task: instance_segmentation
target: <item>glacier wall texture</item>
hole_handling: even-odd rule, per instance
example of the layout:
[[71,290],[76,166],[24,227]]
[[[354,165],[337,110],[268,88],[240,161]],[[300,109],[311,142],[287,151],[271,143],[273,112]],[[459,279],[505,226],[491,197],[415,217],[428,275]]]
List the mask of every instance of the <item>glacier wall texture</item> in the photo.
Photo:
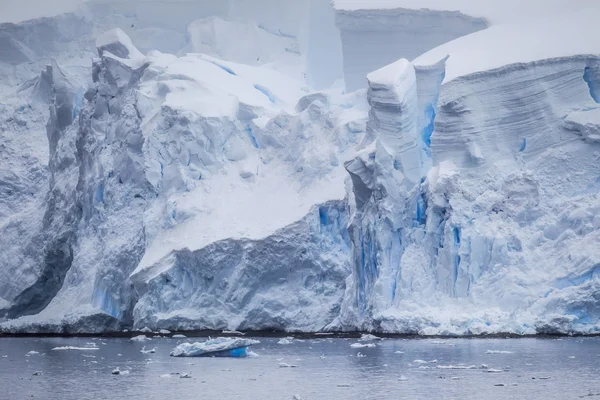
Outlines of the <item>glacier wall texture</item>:
[[[349,229],[353,243],[354,269],[339,321],[331,325],[335,329],[351,326],[380,331],[449,334],[476,334],[496,332],[539,333],[598,332],[600,315],[594,305],[598,295],[598,241],[600,233],[596,214],[598,207],[598,144],[590,136],[598,106],[592,94],[597,83],[599,59],[590,55],[511,65],[462,77],[443,84],[444,60],[430,67],[413,67],[405,63],[395,63],[368,76],[387,78],[379,82],[369,80],[371,119],[380,122],[370,132],[374,142],[346,166],[352,177],[355,208]],[[384,120],[394,121],[401,138],[417,129],[421,134],[422,164],[432,163],[421,182],[408,180],[403,170],[404,141],[390,143]],[[396,88],[404,88],[399,97]]]

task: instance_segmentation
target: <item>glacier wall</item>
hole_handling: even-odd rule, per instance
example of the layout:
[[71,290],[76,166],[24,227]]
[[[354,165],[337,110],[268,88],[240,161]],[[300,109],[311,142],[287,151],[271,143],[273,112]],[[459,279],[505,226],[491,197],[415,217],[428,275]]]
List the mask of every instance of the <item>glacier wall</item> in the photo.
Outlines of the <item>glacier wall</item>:
[[337,316],[344,291],[344,282],[349,273],[349,238],[341,234],[348,222],[345,202],[329,202],[313,208],[307,216],[261,240],[229,239],[213,243],[199,250],[184,249],[175,251],[149,268],[136,273],[132,277],[140,298],[134,309],[135,327],[165,328],[179,330],[208,329],[231,329],[254,330],[269,329],[293,331],[312,331],[326,326]]
[[485,19],[472,17],[455,11],[443,11],[424,9],[416,10],[397,8],[396,9],[346,10],[340,9],[336,10],[336,23],[341,33],[345,83],[347,92],[367,87],[365,76],[369,73],[402,58],[411,60],[431,49],[444,43],[473,32],[485,29],[488,25]]
[[[367,109],[355,94],[334,100],[328,93],[308,94],[303,84],[267,68],[231,63],[197,53],[179,57],[154,51],[143,56],[124,32],[118,28],[98,37],[90,85],[74,84],[55,62],[27,86],[32,98],[40,98],[40,108],[51,103],[47,137],[49,145],[49,188],[39,234],[33,231],[32,242],[40,248],[12,246],[11,256],[21,251],[32,259],[30,269],[22,268],[20,279],[3,279],[2,330],[12,332],[99,332],[149,324],[203,329],[223,327],[255,329],[270,327],[300,330],[319,330],[332,321],[337,313],[349,271],[349,241],[346,234],[347,216],[341,157],[361,140]],[[248,313],[242,319],[233,306],[223,306],[219,319],[198,316],[218,307],[219,290],[198,300],[215,265],[213,257],[228,258],[224,250],[234,248],[232,263],[217,277],[226,281],[248,276],[227,293]],[[179,273],[198,277],[191,288],[182,284],[184,291],[168,294],[178,301],[162,302],[170,286],[161,286],[164,275],[176,280]],[[281,294],[302,285],[306,292],[302,299],[292,296],[283,304],[271,286],[280,284]],[[8,278],[16,266],[8,257],[0,270]],[[179,260],[166,268],[165,260]],[[298,307],[307,307],[303,318]],[[252,286],[256,296],[246,295]]]
[[[460,77],[444,83],[445,58],[430,66],[414,66],[412,85],[400,85],[389,77],[396,76],[408,63],[395,63],[370,75],[381,75],[383,83],[369,80],[370,121],[378,121],[370,131],[374,142],[346,165],[351,177],[355,207],[349,228],[353,244],[354,270],[340,318],[330,326],[339,330],[349,326],[384,331],[429,334],[475,334],[499,332],[540,333],[599,332],[600,315],[593,305],[597,299],[599,254],[596,244],[600,236],[596,214],[600,199],[596,164],[599,149],[593,135],[598,105],[593,95],[598,79],[599,57],[575,56],[518,64]],[[394,156],[402,146],[390,145],[389,133],[380,121],[390,120],[396,123],[395,138],[403,143],[405,133],[421,132],[421,165],[431,164],[422,183],[407,181]],[[394,111],[384,119],[379,116],[391,108],[379,98],[403,99],[394,103]],[[396,191],[402,186],[407,191],[397,198]],[[400,96],[396,95],[398,86],[404,86]]]
[[[0,54],[0,155],[0,248],[0,331],[86,333],[136,328],[209,329],[359,330],[448,335],[498,333],[599,333],[600,209],[598,163],[600,139],[600,58],[572,41],[568,51],[549,53],[526,35],[536,52],[510,47],[516,54],[477,53],[492,35],[509,38],[498,25],[449,45],[413,62],[397,58],[484,27],[486,22],[459,14],[421,10],[336,12],[337,24],[343,30],[346,77],[365,89],[343,94],[340,87],[314,92],[307,84],[326,88],[341,75],[339,35],[330,3],[319,0],[296,2],[291,6],[271,0],[252,4],[245,2],[177,2],[144,6],[145,2],[88,2],[79,13],[0,27],[0,39],[9,51]],[[126,31],[146,50],[156,47],[176,54],[137,50]],[[158,11],[173,5],[173,18],[159,19]],[[420,29],[423,42],[406,39]],[[97,35],[113,24],[125,28]]]

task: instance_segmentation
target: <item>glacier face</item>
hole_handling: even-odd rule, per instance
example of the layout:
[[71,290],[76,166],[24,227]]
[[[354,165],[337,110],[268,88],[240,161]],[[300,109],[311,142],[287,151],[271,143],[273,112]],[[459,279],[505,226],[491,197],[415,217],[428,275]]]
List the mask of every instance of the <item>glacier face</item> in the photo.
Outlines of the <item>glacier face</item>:
[[[243,2],[174,2],[175,12],[160,20],[157,4],[145,9],[131,3],[89,2],[83,12],[1,27],[0,36],[12,49],[0,56],[1,89],[9,94],[0,106],[3,111],[0,180],[0,245],[10,250],[0,255],[0,330],[11,332],[99,332],[130,328],[208,329],[359,330],[428,334],[543,333],[597,333],[600,328],[598,311],[600,206],[598,168],[600,124],[600,59],[595,38],[574,42],[582,31],[593,30],[593,18],[577,15],[569,26],[536,22],[526,25],[497,25],[450,42],[408,62],[430,47],[486,27],[486,21],[456,12],[395,10],[414,24],[401,28],[386,21],[391,11],[336,12],[343,39],[342,50],[329,3],[315,0],[287,4],[264,0],[265,14]],[[312,88],[328,87],[342,74],[338,51],[343,51],[346,83],[369,89],[345,94],[338,87],[315,92]],[[406,43],[409,35],[425,38],[409,49],[393,49],[389,60],[378,57],[387,50],[360,42],[367,37],[383,46]],[[375,14],[381,31],[362,37],[347,36],[372,23]],[[488,44],[501,39],[509,43],[501,57]],[[398,41],[381,41],[388,29],[398,30]],[[48,47],[33,41],[46,31]],[[356,51],[372,51],[372,58]]]
[[[384,82],[369,81],[371,120],[377,121],[375,141],[345,166],[351,174],[356,207],[350,225],[354,251],[353,278],[339,318],[331,327],[357,326],[367,330],[432,334],[476,334],[498,332],[535,333],[598,332],[600,316],[594,306],[598,296],[598,204],[598,147],[594,136],[598,103],[594,95],[598,80],[599,57],[582,55],[511,64],[485,71],[447,76],[446,63],[450,60],[461,67],[459,56],[451,54],[428,66],[423,60],[434,61],[432,57],[419,58],[412,67],[398,62],[371,74]],[[421,160],[411,165],[430,165],[420,184],[404,172],[405,136],[416,131],[421,134]],[[390,142],[385,128],[394,122],[396,135],[397,145]],[[464,53],[477,58],[472,48]],[[396,195],[399,187],[406,191],[400,196]],[[409,80],[394,78],[417,75]],[[397,87],[405,88],[398,97]],[[393,107],[392,119],[386,112]],[[453,46],[461,46],[460,38]]]

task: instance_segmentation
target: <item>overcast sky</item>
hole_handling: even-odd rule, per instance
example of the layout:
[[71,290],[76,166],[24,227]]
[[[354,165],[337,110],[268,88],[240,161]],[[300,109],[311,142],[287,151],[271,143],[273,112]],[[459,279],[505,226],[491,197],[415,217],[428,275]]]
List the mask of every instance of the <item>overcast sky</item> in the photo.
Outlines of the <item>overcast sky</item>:
[[0,0],[0,22],[17,22],[29,19],[46,16],[53,16],[65,12],[72,11],[82,0]]

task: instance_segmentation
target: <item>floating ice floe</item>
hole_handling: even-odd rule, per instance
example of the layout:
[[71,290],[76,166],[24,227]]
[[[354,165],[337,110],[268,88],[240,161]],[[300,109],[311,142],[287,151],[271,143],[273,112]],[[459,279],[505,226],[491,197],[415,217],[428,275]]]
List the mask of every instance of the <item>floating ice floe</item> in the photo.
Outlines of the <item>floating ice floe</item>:
[[437,363],[437,359],[436,359],[429,361],[428,361],[417,359],[418,360],[414,360],[413,363],[419,364],[436,363]]
[[356,356],[358,358],[362,358],[366,357],[366,355],[361,353],[362,352],[358,352]]
[[488,350],[487,349],[486,354],[512,354],[514,353],[510,351],[492,350]]
[[181,334],[176,334],[171,336],[173,337],[171,338],[185,338],[188,336]]
[[282,362],[280,363],[279,364],[279,368],[296,368],[299,366],[292,364],[290,364]]
[[31,350],[33,351],[28,351],[30,352],[26,353],[26,356],[36,355],[40,353],[36,351]]
[[132,341],[144,341],[151,340],[151,338],[147,337],[144,335],[137,335],[139,336],[135,336],[129,339]]
[[58,347],[52,348],[53,351],[64,350],[87,351],[99,350],[99,348],[97,347],[83,347],[65,346],[61,346],[63,347]]
[[130,372],[129,370],[125,370],[121,371],[117,366],[111,373],[111,374],[116,375],[122,375],[129,374]]
[[172,334],[171,333],[171,331],[165,329],[161,329],[160,331],[159,329],[159,334],[164,335]]
[[281,345],[285,345],[292,344],[294,339],[293,337],[288,337],[280,339],[277,343]]
[[398,378],[398,381],[407,381],[408,379],[406,376],[402,375]]
[[183,343],[174,348],[170,355],[176,357],[234,357],[248,357],[247,347],[261,342],[251,339],[233,338],[219,337],[214,339],[210,339],[204,342],[187,343]]
[[145,349],[145,345],[140,352],[146,354],[155,353],[156,351],[156,347],[153,348],[148,350]]
[[442,369],[462,370],[474,369],[478,369],[478,367],[474,365],[464,366],[466,365],[439,365],[435,368]]
[[223,330],[222,332],[223,334],[238,335],[244,336],[245,334],[245,333],[235,330]]
[[140,329],[140,332],[145,333],[152,333],[152,330],[147,327],[143,327],[145,328]]
[[349,346],[352,348],[372,348],[377,346],[373,343],[368,343],[364,344],[360,343],[354,343]]
[[362,334],[360,339],[358,340],[362,342],[368,341],[381,340],[382,338],[376,336],[371,334]]

